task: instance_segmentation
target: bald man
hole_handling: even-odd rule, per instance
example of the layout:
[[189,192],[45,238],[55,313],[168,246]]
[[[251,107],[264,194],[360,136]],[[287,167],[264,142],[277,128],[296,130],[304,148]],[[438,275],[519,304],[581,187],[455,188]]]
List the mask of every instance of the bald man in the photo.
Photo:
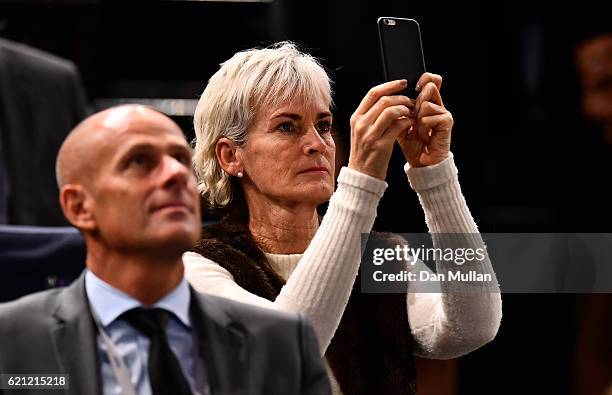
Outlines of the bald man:
[[164,115],[145,107],[126,105],[97,113],[82,122],[67,137],[58,154],[56,170],[64,216],[83,234],[87,248],[86,269],[82,276],[67,288],[41,292],[0,306],[0,375],[0,393],[7,390],[10,377],[14,386],[25,374],[67,375],[67,382],[57,378],[29,393],[62,387],[65,394],[324,394],[330,392],[326,374],[320,359],[313,331],[300,315],[280,313],[194,292],[184,278],[182,256],[198,239],[200,232],[199,196],[191,163],[191,150],[178,126]]

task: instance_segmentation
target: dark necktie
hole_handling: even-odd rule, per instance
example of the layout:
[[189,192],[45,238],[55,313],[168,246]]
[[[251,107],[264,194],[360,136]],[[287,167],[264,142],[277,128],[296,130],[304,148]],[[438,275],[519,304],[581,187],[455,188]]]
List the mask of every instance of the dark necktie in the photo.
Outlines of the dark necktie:
[[165,327],[168,321],[170,312],[157,308],[153,309],[135,308],[124,313],[121,317],[131,324],[137,330],[150,339],[150,343],[148,359],[148,370],[151,387],[153,395],[190,395],[191,391],[188,383],[184,376],[180,365],[174,353],[171,349],[168,342],[165,331]]

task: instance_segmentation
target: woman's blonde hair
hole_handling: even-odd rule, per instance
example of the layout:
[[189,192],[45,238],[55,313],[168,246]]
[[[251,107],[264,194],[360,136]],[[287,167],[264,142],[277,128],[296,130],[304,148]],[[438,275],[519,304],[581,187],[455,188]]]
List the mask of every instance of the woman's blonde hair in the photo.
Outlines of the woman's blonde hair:
[[222,137],[227,137],[240,146],[246,143],[248,131],[258,110],[263,107],[274,107],[299,100],[307,106],[320,97],[331,106],[331,82],[326,72],[317,60],[310,55],[299,51],[293,42],[283,41],[266,48],[255,48],[239,52],[223,63],[218,71],[211,77],[198,102],[194,116],[195,142],[193,163],[198,180],[198,189],[214,207],[225,207],[232,199],[232,184],[230,175],[223,171],[217,159],[215,150],[217,141]]

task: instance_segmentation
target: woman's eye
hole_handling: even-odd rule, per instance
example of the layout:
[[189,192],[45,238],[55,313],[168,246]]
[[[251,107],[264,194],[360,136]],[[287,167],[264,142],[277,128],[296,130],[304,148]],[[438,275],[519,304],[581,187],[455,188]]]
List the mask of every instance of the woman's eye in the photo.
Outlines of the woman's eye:
[[327,121],[320,121],[322,122],[317,123],[316,127],[317,131],[321,134],[323,134],[331,132],[331,122]]
[[286,122],[281,124],[276,128],[282,132],[287,133],[292,133],[295,129],[294,125],[290,122]]

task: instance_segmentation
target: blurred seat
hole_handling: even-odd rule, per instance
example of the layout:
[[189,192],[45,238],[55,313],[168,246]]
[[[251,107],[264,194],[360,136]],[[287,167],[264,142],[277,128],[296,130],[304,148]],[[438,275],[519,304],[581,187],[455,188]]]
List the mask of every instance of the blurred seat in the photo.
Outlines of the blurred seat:
[[86,252],[84,240],[78,230],[72,227],[39,227],[0,225],[0,302],[12,300],[24,295],[49,288],[67,285],[79,276],[85,265]]

